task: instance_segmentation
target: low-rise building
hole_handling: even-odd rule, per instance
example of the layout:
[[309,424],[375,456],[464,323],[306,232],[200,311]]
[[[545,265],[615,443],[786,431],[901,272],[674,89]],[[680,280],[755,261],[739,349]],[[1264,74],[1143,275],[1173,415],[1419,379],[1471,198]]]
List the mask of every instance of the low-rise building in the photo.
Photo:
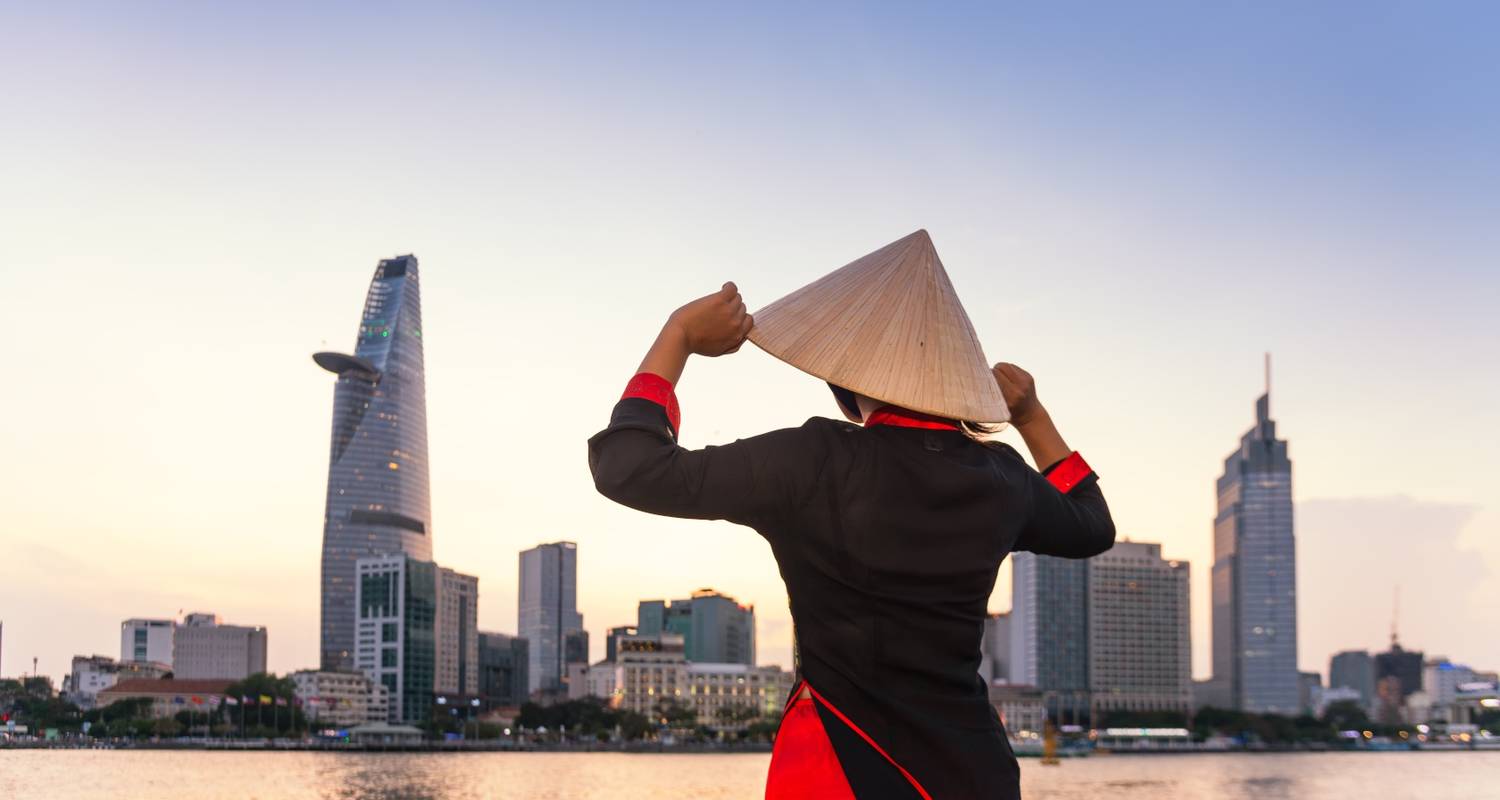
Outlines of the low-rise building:
[[740,730],[758,718],[779,716],[793,687],[793,674],[775,666],[754,666],[732,663],[690,663],[686,664],[687,695],[697,714],[699,724],[718,730]]
[[117,681],[114,685],[98,692],[97,703],[101,708],[123,700],[144,698],[151,700],[150,714],[157,718],[169,718],[182,711],[207,711],[222,703],[228,687],[235,681],[223,679],[129,679]]
[[291,674],[295,689],[295,696],[302,706],[304,714],[318,727],[348,728],[370,722],[387,722],[389,710],[388,692],[383,685],[373,682],[364,673],[312,670],[303,670]]
[[999,714],[1008,734],[1013,737],[1018,737],[1024,733],[1038,733],[1044,729],[1047,716],[1047,711],[1042,691],[1035,686],[1008,684],[992,684],[989,689],[989,700]]
[[484,709],[507,708],[518,708],[527,701],[529,688],[528,668],[529,662],[529,642],[525,638],[502,633],[480,631],[478,635],[479,665],[479,694]]
[[95,655],[91,656],[75,656],[72,660],[72,669],[64,679],[63,693],[70,702],[85,710],[95,707],[98,693],[112,686],[120,680],[134,678],[162,678],[171,672],[171,666],[162,663],[129,661],[121,662],[106,656]]

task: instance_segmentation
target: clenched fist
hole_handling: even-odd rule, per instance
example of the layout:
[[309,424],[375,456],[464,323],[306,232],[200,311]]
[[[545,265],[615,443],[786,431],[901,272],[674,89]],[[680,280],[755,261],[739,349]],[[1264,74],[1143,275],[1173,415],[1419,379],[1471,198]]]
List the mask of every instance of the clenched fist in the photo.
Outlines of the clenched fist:
[[1010,422],[1017,427],[1023,426],[1043,412],[1042,407],[1036,395],[1035,382],[1030,374],[1014,364],[1002,362],[993,367],[992,372],[1001,390],[1010,412]]
[[734,282],[726,282],[719,291],[693,301],[674,311],[667,324],[678,332],[690,353],[712,357],[737,352],[753,326],[753,317],[747,313],[745,304]]

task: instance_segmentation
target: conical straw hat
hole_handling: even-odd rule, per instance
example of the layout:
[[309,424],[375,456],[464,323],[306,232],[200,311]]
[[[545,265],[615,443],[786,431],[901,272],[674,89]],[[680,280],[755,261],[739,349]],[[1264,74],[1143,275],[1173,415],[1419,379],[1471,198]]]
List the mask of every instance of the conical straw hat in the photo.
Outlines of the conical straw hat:
[[945,418],[987,423],[1008,421],[1008,409],[973,329],[926,231],[921,229],[833,272],[755,312],[749,339],[771,355],[826,381],[883,402]]

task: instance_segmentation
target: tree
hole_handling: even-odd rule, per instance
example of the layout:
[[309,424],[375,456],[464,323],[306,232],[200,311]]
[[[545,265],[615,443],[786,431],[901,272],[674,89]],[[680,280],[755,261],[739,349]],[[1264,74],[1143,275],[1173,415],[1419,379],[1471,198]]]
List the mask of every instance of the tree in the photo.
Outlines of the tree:
[[1337,730],[1363,730],[1369,727],[1370,721],[1364,708],[1357,702],[1350,700],[1342,700],[1330,704],[1326,709],[1322,718],[1324,722]]

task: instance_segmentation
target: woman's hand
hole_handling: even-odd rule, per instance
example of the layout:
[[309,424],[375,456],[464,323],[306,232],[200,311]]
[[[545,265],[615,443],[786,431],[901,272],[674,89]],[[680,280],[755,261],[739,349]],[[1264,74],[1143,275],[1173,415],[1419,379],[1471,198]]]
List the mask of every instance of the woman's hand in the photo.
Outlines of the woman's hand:
[[674,311],[668,320],[667,327],[679,333],[688,352],[702,356],[713,357],[736,352],[742,345],[753,325],[753,318],[747,313],[745,304],[734,282],[726,282],[719,291],[693,301]]
[[995,365],[992,371],[1009,409],[1011,423],[1018,427],[1025,426],[1039,415],[1045,413],[1036,395],[1034,378],[1027,372],[1014,364],[1002,362]]
[[1048,413],[1036,396],[1034,379],[1028,372],[1013,364],[1001,362],[995,365],[992,371],[1010,411],[1011,423],[1017,428],[1031,453],[1038,469],[1043,469],[1064,459],[1071,453]]
[[744,342],[754,323],[734,283],[727,282],[719,291],[688,303],[672,313],[637,371],[656,374],[675,386],[679,381],[689,355],[695,354],[713,357],[736,352]]

